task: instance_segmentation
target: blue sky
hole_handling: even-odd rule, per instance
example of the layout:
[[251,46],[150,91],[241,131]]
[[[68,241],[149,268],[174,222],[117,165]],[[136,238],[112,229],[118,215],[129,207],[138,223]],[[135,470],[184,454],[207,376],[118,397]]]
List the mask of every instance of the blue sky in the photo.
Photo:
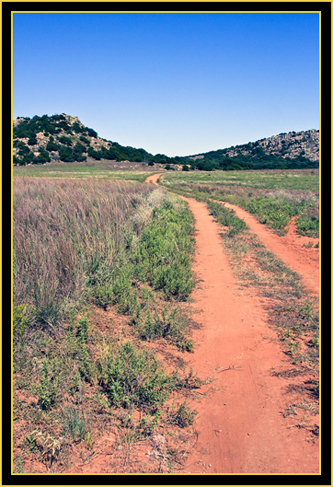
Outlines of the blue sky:
[[13,13],[13,117],[61,113],[78,116],[82,123],[96,130],[101,137],[126,145],[141,147],[154,154],[161,153],[169,156],[194,154],[245,143],[284,132],[319,129],[319,14],[314,13],[49,13]]

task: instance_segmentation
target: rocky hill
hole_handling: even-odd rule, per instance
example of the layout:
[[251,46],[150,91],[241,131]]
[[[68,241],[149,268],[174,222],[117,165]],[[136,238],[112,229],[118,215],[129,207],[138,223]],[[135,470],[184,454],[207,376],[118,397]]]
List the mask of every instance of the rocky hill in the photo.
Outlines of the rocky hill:
[[153,155],[141,148],[137,149],[129,146],[123,146],[117,143],[99,137],[96,131],[83,125],[77,117],[64,114],[49,116],[45,115],[41,117],[35,116],[31,119],[27,117],[18,117],[13,123],[13,161],[15,165],[40,164],[52,162],[83,162],[87,160],[108,160],[136,162],[151,165],[156,163],[165,164],[184,164],[184,158],[177,157],[171,158],[162,154]]
[[258,147],[262,148],[266,155],[272,154],[280,156],[284,158],[289,158],[294,159],[302,156],[312,161],[319,161],[319,130],[307,130],[309,131],[283,133],[251,143],[230,148],[225,151],[231,158],[241,154],[246,155],[253,154]]
[[319,130],[309,130],[307,131],[283,133],[267,138],[245,144],[200,154],[190,156],[190,159],[195,163],[198,168],[209,170],[210,167],[224,169],[265,169],[285,168],[287,169],[319,167]]
[[180,168],[208,170],[219,169],[230,170],[235,169],[296,168],[319,167],[319,130],[311,130],[300,132],[281,133],[272,137],[237,146],[185,157],[175,157],[171,158],[162,154],[153,155],[144,150],[122,145],[99,137],[97,133],[92,129],[83,125],[77,117],[64,114],[50,116],[18,117],[13,123],[13,161],[15,165],[38,164],[53,162],[83,162],[88,159],[95,160],[111,160],[155,164],[164,164],[166,169]]
[[14,164],[24,165],[31,163],[36,164],[50,162],[83,162],[89,157],[96,159],[115,159],[120,155],[116,143],[115,147],[110,141],[100,138],[94,130],[83,125],[77,117],[64,114],[49,116],[45,115],[41,117],[36,116],[31,119],[19,117],[14,122],[13,135],[14,141],[13,146]]

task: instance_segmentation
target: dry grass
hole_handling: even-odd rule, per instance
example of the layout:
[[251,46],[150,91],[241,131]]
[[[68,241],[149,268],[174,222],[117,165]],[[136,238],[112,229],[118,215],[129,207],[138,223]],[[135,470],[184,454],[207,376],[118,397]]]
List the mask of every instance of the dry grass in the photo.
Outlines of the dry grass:
[[[184,301],[194,284],[191,273],[192,221],[184,201],[166,195],[164,190],[151,185],[67,180],[41,180],[19,179],[14,182],[14,274],[13,427],[15,472],[74,472],[103,455],[111,464],[104,467],[109,472],[142,472],[142,462],[135,465],[134,451],[138,442],[147,448],[152,432],[164,432],[163,424],[176,428],[176,424],[192,420],[191,412],[183,408],[173,417],[175,422],[171,426],[167,400],[185,396],[202,383],[185,366],[184,352],[194,347],[189,335],[190,310]],[[154,463],[154,470],[174,468],[177,459],[163,449],[163,462]],[[104,455],[105,437],[113,439],[111,451]]]

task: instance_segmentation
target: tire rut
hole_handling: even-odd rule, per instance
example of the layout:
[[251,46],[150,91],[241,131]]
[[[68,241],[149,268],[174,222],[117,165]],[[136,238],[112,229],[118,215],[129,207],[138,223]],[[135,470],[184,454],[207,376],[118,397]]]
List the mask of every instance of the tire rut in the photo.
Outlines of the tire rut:
[[[193,401],[192,406],[199,411],[195,427],[198,433],[198,440],[185,465],[184,473],[319,473],[319,459],[318,444],[310,441],[308,431],[291,427],[290,418],[284,418],[281,413],[285,411],[287,400],[284,389],[286,385],[280,378],[271,374],[272,369],[280,366],[287,360],[276,339],[276,333],[267,325],[265,312],[258,297],[239,290],[220,238],[220,226],[209,213],[206,205],[191,198],[182,197],[188,204],[195,218],[196,242],[196,253],[193,269],[200,283],[192,293],[197,320],[202,327],[192,333],[196,348],[188,363],[201,378],[210,380],[201,389],[204,394],[199,402]],[[159,173],[148,177],[147,181],[157,185]]]

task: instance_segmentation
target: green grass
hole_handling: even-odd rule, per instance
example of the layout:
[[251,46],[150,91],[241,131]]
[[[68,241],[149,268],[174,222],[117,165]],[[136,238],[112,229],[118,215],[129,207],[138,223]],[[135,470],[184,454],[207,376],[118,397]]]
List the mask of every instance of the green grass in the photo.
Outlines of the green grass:
[[306,170],[274,170],[240,171],[217,171],[209,172],[203,171],[177,172],[167,173],[162,176],[163,185],[176,184],[180,185],[186,183],[243,186],[255,188],[298,190],[305,190],[319,192],[319,186],[318,169],[308,169]]
[[220,201],[225,201],[238,205],[257,217],[258,221],[276,231],[280,235],[284,234],[292,217],[295,217],[298,234],[313,237],[319,237],[319,197],[317,192],[318,188],[318,170],[305,170],[273,171],[233,171],[229,172],[217,171],[210,173],[197,171],[185,175],[179,174],[166,174],[162,176],[162,185],[171,190],[206,200],[208,198]]
[[127,342],[117,349],[115,353],[108,354],[102,366],[102,375],[104,387],[111,402],[111,404],[128,409],[135,407],[142,409],[148,409],[150,413],[155,412],[161,407],[175,387],[175,376],[166,372],[158,360],[154,357],[153,353],[145,349],[141,350],[136,349],[131,342]]
[[144,182],[147,177],[153,173],[151,171],[135,170],[122,170],[121,167],[125,165],[121,163],[116,163],[117,168],[113,169],[110,164],[101,162],[99,163],[71,163],[39,165],[19,166],[13,166],[13,176],[15,177],[52,178],[68,178],[83,179],[90,178],[111,180],[114,179],[126,180],[138,182]]

